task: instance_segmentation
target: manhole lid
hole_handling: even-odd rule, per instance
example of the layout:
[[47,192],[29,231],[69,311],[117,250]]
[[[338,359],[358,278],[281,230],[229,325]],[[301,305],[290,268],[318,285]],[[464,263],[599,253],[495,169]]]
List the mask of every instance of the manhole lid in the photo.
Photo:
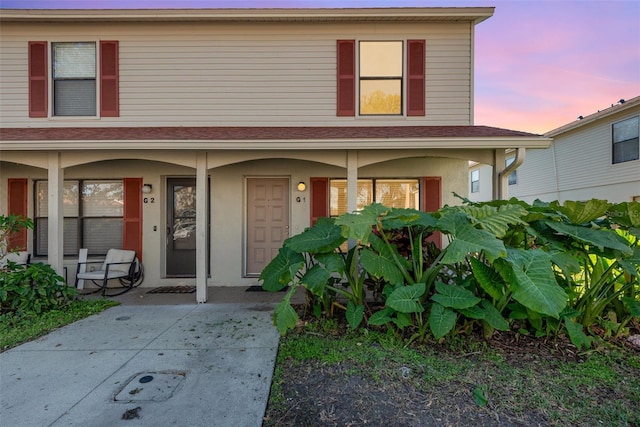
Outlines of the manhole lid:
[[127,402],[152,401],[157,402],[164,401],[171,398],[182,382],[185,378],[187,372],[181,371],[165,371],[163,372],[144,372],[136,374],[127,380],[127,381],[116,393],[114,397],[114,401]]

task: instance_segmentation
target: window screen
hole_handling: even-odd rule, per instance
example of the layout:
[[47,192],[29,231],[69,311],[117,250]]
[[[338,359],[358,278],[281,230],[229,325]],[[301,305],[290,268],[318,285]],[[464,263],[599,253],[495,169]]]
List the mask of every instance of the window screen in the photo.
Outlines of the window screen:
[[640,152],[639,135],[640,130],[639,117],[633,117],[633,118],[613,124],[613,163],[620,163],[628,161],[638,160]]
[[54,114],[56,116],[96,116],[96,43],[52,43],[52,49]]
[[360,115],[402,115],[403,48],[403,41],[382,41],[371,42],[367,41],[359,43],[360,109]]

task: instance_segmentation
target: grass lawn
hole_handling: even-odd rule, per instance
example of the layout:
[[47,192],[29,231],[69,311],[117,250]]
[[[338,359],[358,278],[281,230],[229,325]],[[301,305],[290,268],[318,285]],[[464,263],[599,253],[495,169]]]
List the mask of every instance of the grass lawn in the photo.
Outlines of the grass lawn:
[[404,341],[391,334],[362,330],[337,334],[330,322],[319,322],[293,332],[281,339],[280,347],[264,426],[327,425],[475,425],[640,426],[640,353],[628,350],[606,347],[587,353],[579,353],[567,343],[550,341],[540,345],[533,339],[501,346],[472,337],[458,337],[439,343],[422,343],[406,347]]
[[117,302],[105,299],[93,299],[89,300],[79,300],[73,301],[62,310],[54,310],[38,315],[33,315],[15,316],[10,313],[4,314],[0,316],[0,352],[16,346],[20,344],[37,338],[63,326],[94,314],[96,314],[110,307],[120,304]]

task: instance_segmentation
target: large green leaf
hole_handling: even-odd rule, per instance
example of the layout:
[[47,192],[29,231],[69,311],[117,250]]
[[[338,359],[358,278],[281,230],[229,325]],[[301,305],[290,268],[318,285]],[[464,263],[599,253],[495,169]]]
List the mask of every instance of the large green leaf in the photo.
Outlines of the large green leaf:
[[563,206],[557,206],[558,210],[567,216],[570,221],[575,224],[585,224],[604,216],[610,208],[611,204],[605,200],[592,199],[586,202],[578,201],[566,201]]
[[469,253],[477,253],[484,252],[490,260],[505,256],[506,252],[503,242],[487,231],[475,228],[465,213],[459,212],[443,215],[438,222],[438,228],[454,237],[453,241],[446,247],[442,262],[444,264],[452,264],[464,261]]
[[627,309],[629,313],[632,317],[640,317],[640,301],[638,301],[632,298],[628,297],[622,297],[621,299]]
[[513,289],[513,298],[526,307],[536,312],[558,318],[561,311],[565,308],[567,301],[567,295],[561,287],[556,282],[548,254],[541,250],[523,250],[509,249],[507,259],[509,268],[503,268],[500,272]]
[[272,291],[279,291],[293,281],[296,272],[304,266],[304,258],[302,254],[293,251],[283,246],[279,251],[278,255],[269,263],[261,273],[259,280],[263,282],[262,286],[265,290]]
[[481,287],[488,294],[495,300],[500,300],[503,296],[505,285],[499,273],[489,265],[487,265],[476,258],[470,258],[470,262],[474,276]]
[[364,317],[364,305],[356,305],[350,300],[347,305],[346,314],[346,318],[349,325],[352,329],[356,329],[362,321]]
[[510,225],[517,224],[526,224],[521,218],[528,214],[527,210],[523,207],[517,204],[511,204],[503,205],[498,208],[484,204],[480,206],[465,206],[460,208],[478,221],[482,227],[497,237],[500,238],[504,237]]
[[457,316],[455,312],[450,309],[443,306],[438,303],[434,303],[432,306],[429,318],[429,326],[431,331],[436,339],[440,339],[452,330],[456,323]]
[[492,303],[484,299],[481,304],[485,312],[484,320],[492,327],[498,330],[503,331],[508,331],[510,328],[509,324],[507,321]]
[[369,325],[376,326],[382,325],[392,321],[391,315],[396,311],[389,307],[385,307],[385,308],[376,312],[369,318],[368,323]]
[[632,250],[627,241],[613,230],[605,229],[596,229],[569,224],[550,221],[546,221],[545,224],[562,234],[572,237],[580,242],[590,244],[598,247],[601,251],[605,248],[617,250],[626,256],[632,255]]
[[627,228],[640,227],[640,203],[635,201],[631,202],[624,202],[612,205],[608,213],[608,218],[613,223],[621,225]]
[[567,332],[571,341],[580,351],[581,348],[588,349],[591,345],[591,341],[584,332],[582,325],[571,320],[565,317],[564,321]]
[[400,284],[404,282],[404,276],[394,261],[381,256],[377,254],[369,248],[364,247],[360,253],[360,262],[363,268],[371,275],[377,277],[382,277],[392,284]]
[[297,286],[293,286],[287,293],[281,302],[276,305],[273,316],[275,325],[281,335],[285,335],[288,329],[293,329],[296,325],[299,318],[296,312],[293,308],[290,303],[291,298],[296,291]]
[[414,324],[411,314],[396,312],[396,317],[392,318],[393,323],[400,329],[411,326]]
[[437,293],[432,296],[431,299],[438,302],[445,307],[457,309],[464,309],[469,308],[477,304],[480,300],[480,298],[476,297],[472,292],[462,287],[455,285],[448,285],[437,281],[436,286]]
[[554,251],[549,253],[552,262],[556,265],[563,271],[566,276],[579,273],[581,270],[581,266],[579,262],[578,258],[565,251]]
[[377,225],[378,217],[388,212],[390,208],[384,206],[380,204],[375,203],[365,207],[364,209],[356,213],[346,213],[335,219],[335,224],[342,227],[342,235],[346,238],[353,238],[365,244],[368,242],[369,237],[372,233],[373,226]]
[[387,230],[392,229],[400,229],[409,226],[431,227],[432,228],[436,226],[438,220],[432,214],[414,209],[394,208],[389,211],[382,219],[383,228]]
[[333,219],[320,218],[313,227],[310,227],[300,234],[293,236],[286,240],[284,245],[292,250],[300,253],[305,252],[313,253],[332,252],[346,240],[341,234],[341,228],[333,223]]
[[423,283],[406,286],[401,286],[392,292],[387,299],[386,305],[401,313],[415,313],[424,311],[424,307],[420,304],[419,299],[426,291],[426,285]]
[[323,265],[328,271],[340,273],[344,272],[345,262],[345,258],[339,253],[333,252],[331,253],[326,253],[318,254],[314,255],[314,259],[319,263]]
[[316,263],[312,268],[308,270],[300,280],[301,284],[315,295],[320,296],[324,294],[326,286],[331,276],[330,272],[320,265]]

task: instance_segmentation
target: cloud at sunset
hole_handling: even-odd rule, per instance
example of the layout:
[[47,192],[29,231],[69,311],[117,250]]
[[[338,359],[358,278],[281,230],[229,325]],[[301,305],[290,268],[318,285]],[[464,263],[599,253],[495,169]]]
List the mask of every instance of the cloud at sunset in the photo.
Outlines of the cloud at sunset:
[[640,94],[640,1],[598,0],[555,1],[551,0],[521,1],[469,1],[368,0],[162,0],[20,0],[2,0],[2,8],[247,8],[300,8],[389,7],[421,7],[496,6],[495,16],[477,25],[475,43],[475,123],[538,133],[544,133],[574,120],[580,115],[586,116],[611,106],[621,98],[630,99]]

